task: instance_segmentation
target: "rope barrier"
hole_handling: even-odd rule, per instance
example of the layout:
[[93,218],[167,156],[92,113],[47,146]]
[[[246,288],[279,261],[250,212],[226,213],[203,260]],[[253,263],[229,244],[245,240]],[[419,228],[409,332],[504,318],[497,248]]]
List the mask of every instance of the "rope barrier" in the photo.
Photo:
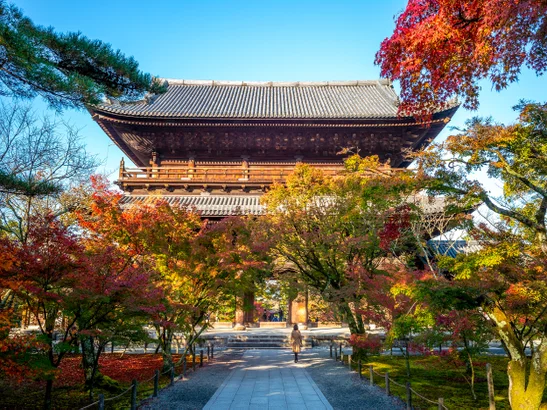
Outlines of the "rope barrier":
[[166,373],[171,372],[171,368],[168,368],[167,370],[159,374],[161,375],[168,374]]
[[97,402],[94,402],[86,406],[81,408],[80,410],[83,410],[91,407],[95,405],[99,404],[99,401],[95,401]]
[[109,398],[105,398],[104,401],[111,401],[116,399],[122,396],[128,392],[133,388],[132,384],[129,388],[120,394],[116,396]]
[[386,374],[382,374],[378,372],[373,369],[373,373],[380,377],[384,377],[385,375]]
[[390,382],[400,387],[405,388],[406,388],[406,386],[398,383],[393,380],[394,379],[389,378]]
[[[180,366],[184,366],[186,364],[183,360],[182,363],[174,364],[169,368],[163,372],[158,374],[159,376],[164,375],[171,372],[174,372],[175,368]],[[128,389],[116,396],[108,398],[103,399],[103,403],[104,402],[115,400],[119,398],[133,389],[133,383]],[[83,407],[78,410],[84,410],[92,407],[99,404],[101,400],[98,400]],[[148,383],[156,378],[156,373],[152,377],[143,381],[139,382],[140,384],[144,383]],[[205,362],[204,359],[201,363]]]
[[[105,397],[104,402],[114,400],[122,396],[131,390],[133,386],[131,385],[128,389],[116,396],[110,398],[106,398]],[[86,406],[79,409],[79,410],[83,410],[91,407],[95,405],[99,404],[99,400],[98,400]]]
[[155,379],[156,375],[154,374],[155,375],[150,378],[140,382],[138,383],[146,383]]
[[[439,403],[440,402],[431,400],[423,396],[414,390],[414,389],[410,388],[410,389],[415,395],[429,403],[436,405],[439,405]],[[402,388],[404,389],[408,388],[406,386],[397,382],[390,377],[388,377],[390,383],[394,383],[393,384]],[[376,376],[384,378],[386,374],[382,374],[378,372],[372,368],[372,371]],[[448,410],[448,408],[443,404],[441,405],[443,409]]]
[[419,397],[427,402],[437,405],[439,403],[436,401],[434,401],[427,398],[416,392],[414,389],[410,388],[411,391]]

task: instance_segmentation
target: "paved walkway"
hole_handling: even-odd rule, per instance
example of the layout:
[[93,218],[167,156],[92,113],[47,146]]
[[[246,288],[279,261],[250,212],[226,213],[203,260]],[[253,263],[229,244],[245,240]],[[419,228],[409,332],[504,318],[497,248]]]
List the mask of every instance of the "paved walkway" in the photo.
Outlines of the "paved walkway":
[[204,410],[251,409],[269,410],[278,409],[295,409],[331,410],[332,407],[305,369],[298,364],[294,364],[294,356],[290,351],[278,350],[253,350],[245,352],[242,365],[234,369],[206,405]]

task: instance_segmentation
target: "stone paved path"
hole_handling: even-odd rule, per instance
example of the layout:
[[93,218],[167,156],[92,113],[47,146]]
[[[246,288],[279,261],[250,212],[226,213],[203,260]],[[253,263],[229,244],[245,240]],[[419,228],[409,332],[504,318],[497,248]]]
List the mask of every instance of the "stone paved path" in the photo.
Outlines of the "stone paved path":
[[298,364],[294,364],[294,357],[290,351],[276,350],[255,350],[245,352],[242,364],[232,371],[203,409],[208,410],[247,409],[273,410],[278,409],[295,409],[331,410],[332,407],[305,369]]

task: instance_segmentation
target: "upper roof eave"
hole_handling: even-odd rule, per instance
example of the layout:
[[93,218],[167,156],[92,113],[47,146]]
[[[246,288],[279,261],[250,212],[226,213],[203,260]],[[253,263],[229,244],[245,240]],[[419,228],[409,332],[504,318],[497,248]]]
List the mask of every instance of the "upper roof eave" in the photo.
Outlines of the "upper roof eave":
[[227,118],[209,117],[172,117],[148,115],[149,116],[114,112],[103,107],[87,107],[92,116],[98,115],[107,120],[113,120],[117,122],[129,122],[133,124],[138,124],[145,125],[150,122],[157,126],[159,122],[169,125],[209,125],[213,126],[218,125],[231,125],[246,124],[259,126],[278,125],[312,125],[321,126],[322,124],[327,125],[334,123],[360,124],[396,125],[405,124],[422,125],[430,123],[440,119],[450,119],[459,107],[459,104],[455,104],[444,109],[433,113],[431,120],[426,120],[419,121],[413,116],[399,116],[355,117],[325,118],[271,118],[259,117],[239,118],[225,117]]

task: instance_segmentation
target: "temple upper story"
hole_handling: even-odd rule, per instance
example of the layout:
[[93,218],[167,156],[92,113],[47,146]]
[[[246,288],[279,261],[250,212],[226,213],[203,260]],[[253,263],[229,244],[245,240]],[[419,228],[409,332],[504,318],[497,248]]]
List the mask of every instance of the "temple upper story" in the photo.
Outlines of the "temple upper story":
[[398,98],[391,84],[387,80],[324,82],[253,82],[166,80],[168,85],[165,94],[147,96],[141,101],[131,103],[107,102],[90,109],[93,117],[125,154],[139,167],[183,164],[185,161],[210,162],[247,160],[253,162],[278,161],[331,162],[338,165],[342,160],[341,151],[347,149],[365,156],[375,154],[395,168],[407,166],[404,151],[418,149],[434,139],[456,111],[457,105],[438,112],[426,121],[418,121],[412,116],[398,116]]

